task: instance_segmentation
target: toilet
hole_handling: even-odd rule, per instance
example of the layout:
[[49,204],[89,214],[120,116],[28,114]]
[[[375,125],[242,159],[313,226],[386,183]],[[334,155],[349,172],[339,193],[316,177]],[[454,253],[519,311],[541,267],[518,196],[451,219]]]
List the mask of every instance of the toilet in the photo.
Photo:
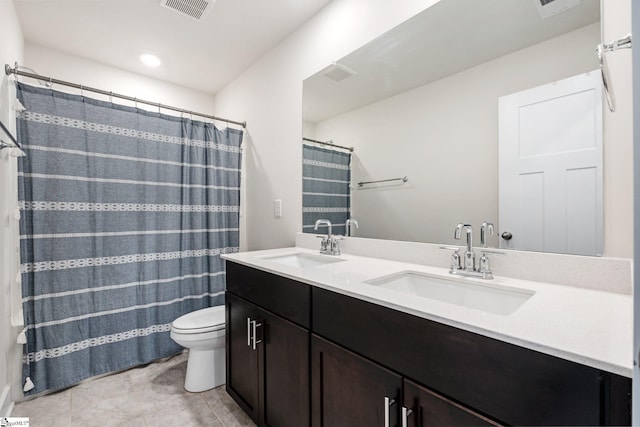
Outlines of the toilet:
[[191,312],[180,317],[172,322],[170,336],[177,344],[189,349],[186,375],[184,388],[191,392],[200,392],[225,384],[225,306],[221,305]]

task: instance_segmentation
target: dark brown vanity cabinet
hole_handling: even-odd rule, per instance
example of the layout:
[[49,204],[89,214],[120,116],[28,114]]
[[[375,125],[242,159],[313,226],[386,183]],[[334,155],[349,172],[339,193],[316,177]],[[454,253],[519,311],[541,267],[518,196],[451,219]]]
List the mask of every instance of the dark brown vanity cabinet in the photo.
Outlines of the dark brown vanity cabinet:
[[[310,336],[308,326],[309,320],[310,291],[307,285],[227,262],[227,282],[226,305],[227,327],[226,340],[227,354],[226,373],[227,379],[226,390],[258,426],[297,427],[309,425],[310,410],[309,361]],[[297,320],[306,319],[306,326],[294,323],[282,316],[282,312],[294,312]],[[264,293],[256,292],[254,296],[246,295],[246,288],[251,288],[253,283],[271,291]],[[296,297],[294,302],[286,292],[291,285],[297,289],[292,292]],[[248,298],[239,297],[234,290]]]
[[227,391],[260,426],[367,427],[388,426],[545,425],[630,425],[631,379],[368,302],[227,261]]

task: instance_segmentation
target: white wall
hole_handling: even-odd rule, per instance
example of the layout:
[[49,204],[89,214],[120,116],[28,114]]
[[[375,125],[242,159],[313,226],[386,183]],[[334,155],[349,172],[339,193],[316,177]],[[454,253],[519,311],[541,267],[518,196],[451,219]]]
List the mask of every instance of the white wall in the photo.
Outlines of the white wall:
[[[17,205],[17,185],[16,178],[17,168],[15,158],[6,157],[7,149],[0,151],[0,243],[0,302],[0,417],[9,415],[14,397],[18,393],[20,372],[19,351],[16,341],[17,331],[11,325],[11,302],[18,292],[18,287],[14,280],[18,271],[17,246],[17,230],[12,215],[13,211]],[[13,86],[4,74],[4,64],[12,64],[16,61],[22,61],[24,48],[22,33],[12,2],[0,2],[0,64],[3,68],[0,92],[0,119],[15,135],[15,119],[12,102],[14,92]]]
[[[248,125],[245,143],[247,192],[247,228],[246,232],[248,249],[257,249],[290,246],[294,244],[296,231],[301,230],[302,116],[302,81],[311,75],[433,4],[438,0],[407,0],[400,2],[381,0],[334,0],[310,20],[231,83],[216,96],[216,112],[221,115],[246,120]],[[274,199],[282,199],[283,216],[279,219],[273,216],[273,203]]]
[[[404,93],[315,124],[316,139],[342,141],[337,143],[354,146],[353,182],[408,176],[410,181],[403,185],[370,186],[361,190],[355,187],[353,192],[352,214],[359,222],[358,236],[413,241],[454,244],[453,229],[457,222],[468,222],[477,227],[486,220],[498,225],[498,97],[597,69],[598,62],[593,49],[600,40],[600,24],[596,23]],[[496,235],[490,243],[494,247],[498,240]]]
[[[25,43],[24,65],[35,70],[38,74],[133,97],[148,101],[160,103],[199,112],[206,114],[213,114],[214,97],[208,94],[163,81],[157,80],[100,63],[34,44]],[[80,94],[79,90],[63,86],[54,86],[55,90],[65,91]],[[86,95],[108,101],[108,97],[86,92]],[[114,98],[114,102],[126,105],[133,105],[134,103]],[[155,107],[139,104],[138,107],[157,111]],[[30,84],[38,84],[32,80],[19,78]],[[164,114],[177,114],[164,109]]]
[[[607,54],[612,87],[616,98],[616,112],[612,113],[605,106],[604,125],[604,170],[605,176],[604,187],[605,221],[604,233],[605,239],[605,254],[608,256],[633,257],[633,102],[631,49],[623,49]],[[621,38],[631,32],[631,0],[602,0],[602,40],[607,43]],[[636,41],[635,51],[639,49]]]

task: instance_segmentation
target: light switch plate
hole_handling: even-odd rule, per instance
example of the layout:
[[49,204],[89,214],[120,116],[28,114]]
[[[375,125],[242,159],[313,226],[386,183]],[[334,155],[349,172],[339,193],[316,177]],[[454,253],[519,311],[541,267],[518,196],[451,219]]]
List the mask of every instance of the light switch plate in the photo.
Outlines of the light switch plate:
[[274,202],[274,215],[276,218],[280,218],[282,215],[282,200],[280,199],[276,199]]

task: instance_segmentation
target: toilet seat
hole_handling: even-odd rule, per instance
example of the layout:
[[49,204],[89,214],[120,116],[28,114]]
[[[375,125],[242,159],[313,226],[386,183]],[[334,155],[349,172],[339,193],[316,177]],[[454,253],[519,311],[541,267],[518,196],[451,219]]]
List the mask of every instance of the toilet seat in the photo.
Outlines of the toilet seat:
[[198,310],[186,314],[176,319],[172,324],[172,330],[177,333],[182,334],[201,334],[219,330],[224,330],[225,326],[225,307],[222,305]]

